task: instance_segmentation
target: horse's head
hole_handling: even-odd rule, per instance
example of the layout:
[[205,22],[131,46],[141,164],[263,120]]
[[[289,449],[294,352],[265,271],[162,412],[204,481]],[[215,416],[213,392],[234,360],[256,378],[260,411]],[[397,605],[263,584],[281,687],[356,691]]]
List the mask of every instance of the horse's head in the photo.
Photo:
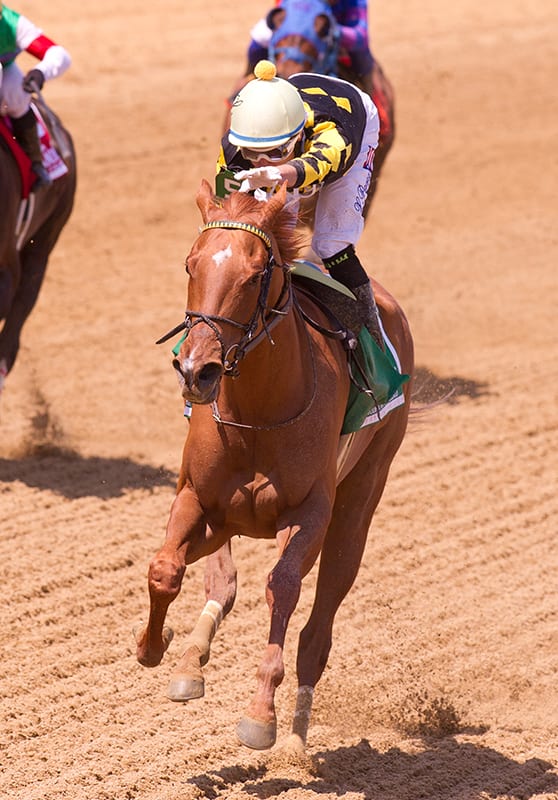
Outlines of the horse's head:
[[178,375],[185,400],[199,404],[211,403],[216,398],[223,375],[237,375],[239,362],[254,343],[266,337],[269,328],[290,303],[290,286],[286,270],[282,267],[283,259],[291,260],[298,248],[285,206],[286,185],[269,201],[261,202],[246,194],[235,192],[223,202],[216,200],[208,183],[204,179],[196,199],[204,224],[186,260],[186,269],[189,279],[185,322],[171,333],[186,330],[186,336],[173,363]]
[[329,4],[323,0],[282,0],[280,5],[268,13],[267,22],[272,31],[269,49],[269,58],[276,63],[278,77],[286,78],[300,72],[316,72],[322,74],[336,74],[336,68],[338,49],[338,32],[337,25]]

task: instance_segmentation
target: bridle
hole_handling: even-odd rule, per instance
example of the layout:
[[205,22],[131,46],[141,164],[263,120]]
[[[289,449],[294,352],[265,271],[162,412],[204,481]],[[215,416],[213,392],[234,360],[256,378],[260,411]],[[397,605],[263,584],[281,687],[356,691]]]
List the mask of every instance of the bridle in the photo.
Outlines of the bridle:
[[[307,62],[311,65],[308,71],[324,75],[331,75],[336,76],[338,71],[337,60],[338,56],[340,31],[335,18],[328,4],[319,0],[315,0],[311,4],[299,2],[282,4],[287,12],[282,24],[276,28],[271,24],[273,31],[268,47],[268,58],[277,65],[279,59],[289,60],[301,65]],[[325,35],[320,36],[309,21],[309,14],[322,15],[328,18],[329,25]],[[301,51],[299,44],[281,44],[287,40],[291,42],[293,38],[300,36],[311,44],[316,55]],[[268,17],[272,19],[273,10]]]
[[[249,350],[253,349],[266,336],[273,345],[270,330],[287,315],[293,306],[293,293],[290,270],[288,266],[278,264],[274,256],[272,239],[264,230],[248,223],[225,220],[217,220],[205,224],[200,230],[200,234],[206,230],[220,228],[246,231],[259,237],[266,245],[267,259],[262,278],[260,291],[255,309],[249,321],[245,324],[224,316],[207,314],[186,309],[184,321],[155,342],[159,345],[181,332],[185,330],[184,339],[194,327],[199,324],[205,324],[212,330],[220,345],[224,375],[236,378],[239,374],[239,363]],[[276,424],[259,426],[240,423],[233,420],[225,420],[221,416],[215,399],[212,404],[212,413],[216,423],[256,431],[266,431],[278,429],[290,425],[304,417],[314,403],[317,391],[317,371],[311,338],[305,325],[304,327],[312,362],[313,387],[310,399],[302,411],[290,418]],[[283,287],[274,308],[266,309],[273,268],[280,268],[283,272]],[[244,331],[240,340],[227,349],[218,324],[227,324]],[[262,329],[255,333],[261,320]]]
[[[265,335],[273,343],[270,331],[280,320],[288,314],[292,306],[293,298],[291,279],[289,268],[277,263],[274,255],[272,239],[265,231],[249,223],[224,220],[216,220],[202,226],[199,233],[216,228],[242,230],[254,234],[265,243],[267,251],[267,259],[261,281],[260,291],[254,312],[247,323],[241,323],[228,317],[208,314],[187,309],[184,321],[155,342],[160,345],[180,332],[185,331],[184,339],[197,324],[205,324],[212,330],[221,347],[221,358],[225,375],[237,377],[239,373],[239,363],[249,351],[255,347]],[[273,270],[279,267],[283,272],[283,285],[277,303],[270,309],[266,308]],[[240,330],[243,334],[238,342],[226,347],[219,325],[227,324]],[[262,328],[259,333],[255,333],[261,321]]]

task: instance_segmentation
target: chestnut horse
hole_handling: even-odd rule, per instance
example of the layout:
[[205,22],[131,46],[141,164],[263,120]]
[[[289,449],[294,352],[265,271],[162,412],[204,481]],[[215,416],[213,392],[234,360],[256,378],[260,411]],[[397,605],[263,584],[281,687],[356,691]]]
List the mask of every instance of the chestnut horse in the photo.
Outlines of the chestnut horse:
[[[46,270],[48,259],[72,211],[76,184],[75,154],[71,137],[54,114],[40,98],[34,100],[51,135],[52,144],[56,144],[68,169],[66,174],[56,179],[49,187],[32,194],[26,210],[30,217],[27,227],[18,219],[22,209],[22,179],[14,157],[0,135],[0,257],[0,320],[3,324],[0,334],[0,391],[5,377],[13,367],[18,353],[22,328],[36,302]],[[18,226],[22,229],[18,236]]]
[[[271,617],[269,635],[257,673],[255,693],[236,731],[242,743],[257,750],[271,747],[276,739],[275,691],[284,677],[283,649],[289,620],[299,599],[302,582],[320,556],[314,607],[300,636],[297,661],[298,700],[288,747],[300,752],[306,743],[313,691],[328,661],[335,613],[356,578],[373,514],[380,500],[393,459],[405,434],[409,410],[411,382],[404,386],[405,402],[377,423],[340,438],[349,390],[347,355],[339,339],[324,335],[313,324],[328,328],[329,319],[307,294],[294,289],[288,264],[296,257],[298,246],[286,200],[286,184],[266,203],[236,191],[223,202],[215,200],[208,182],[203,180],[196,199],[204,223],[186,261],[189,284],[185,321],[159,341],[186,331],[173,363],[182,386],[182,396],[193,406],[176,493],[170,512],[164,544],[151,561],[148,573],[150,608],[148,622],[135,632],[138,661],[149,668],[159,664],[173,636],[164,623],[167,609],[179,593],[187,565],[206,557],[206,604],[172,676],[167,695],[174,701],[186,701],[204,695],[203,667],[208,661],[211,642],[222,619],[232,609],[236,593],[236,572],[231,555],[230,538],[237,535],[276,540],[280,557],[267,576],[265,591]],[[413,343],[405,315],[393,297],[378,284],[374,287],[385,330],[399,355],[402,371],[413,374]],[[350,438],[341,466],[337,455]]]

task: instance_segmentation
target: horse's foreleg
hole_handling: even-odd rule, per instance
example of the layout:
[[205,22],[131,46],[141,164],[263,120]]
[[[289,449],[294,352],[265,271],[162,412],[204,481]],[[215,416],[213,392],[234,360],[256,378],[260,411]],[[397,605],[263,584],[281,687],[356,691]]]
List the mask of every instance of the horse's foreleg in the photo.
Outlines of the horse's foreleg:
[[278,538],[283,544],[281,556],[268,577],[266,597],[271,616],[270,632],[267,646],[257,672],[257,688],[246,715],[238,725],[237,734],[242,743],[254,749],[268,749],[276,742],[276,732],[275,691],[284,678],[283,648],[289,621],[299,599],[302,581],[313,565],[318,556],[331,513],[331,500],[322,487],[308,498],[307,505],[296,513],[297,522],[279,531]]
[[201,508],[195,494],[190,489],[182,489],[176,497],[171,508],[164,545],[153,558],[149,566],[148,575],[148,585],[150,600],[149,622],[136,633],[137,659],[144,666],[153,667],[159,664],[172,638],[172,630],[163,627],[169,604],[179,595],[186,566],[186,555],[189,544],[204,536],[206,527]]
[[297,674],[299,687],[291,734],[286,747],[294,752],[304,751],[311,714],[314,688],[318,682],[327,664],[332,642],[332,632],[336,612],[355,581],[361,562],[370,525],[384,489],[391,462],[403,436],[393,432],[389,425],[378,433],[357,465],[338,487],[332,519],[321,552],[315,599],[310,617],[300,635],[297,657]]
[[211,643],[223,618],[228,614],[233,607],[236,595],[236,571],[232,558],[230,540],[218,550],[207,557],[205,575],[206,604],[197,622],[188,639],[186,648],[171,677],[167,693],[171,700],[182,702],[204,696],[204,681],[202,668],[209,660]]

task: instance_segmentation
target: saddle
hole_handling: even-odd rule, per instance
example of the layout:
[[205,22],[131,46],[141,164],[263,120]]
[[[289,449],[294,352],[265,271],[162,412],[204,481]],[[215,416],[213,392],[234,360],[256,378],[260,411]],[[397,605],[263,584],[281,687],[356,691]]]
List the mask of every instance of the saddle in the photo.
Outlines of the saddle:
[[357,337],[348,329],[345,315],[355,317],[349,306],[357,300],[349,289],[319,269],[317,265],[305,260],[295,260],[290,270],[294,287],[313,298],[328,317],[336,330],[326,330],[305,315],[305,320],[326,335],[331,335],[344,341],[351,386],[341,435],[355,432],[361,428],[380,421],[391,411],[404,403],[402,385],[409,380],[409,375],[403,374],[397,353],[385,332],[380,318],[380,325],[384,342],[384,352],[380,349],[367,329],[363,326]]
[[[56,149],[48,126],[44,119],[47,118],[53,126],[57,119],[51,110],[43,103],[39,105],[39,101],[35,101],[30,105],[36,117],[43,163],[51,178],[55,180],[69,171],[62,157],[63,153],[62,148]],[[37,177],[31,170],[31,161],[13,136],[10,119],[0,116],[0,141],[4,142],[16,161],[21,177],[21,200],[27,200]],[[56,131],[54,127],[52,132],[56,137]]]

